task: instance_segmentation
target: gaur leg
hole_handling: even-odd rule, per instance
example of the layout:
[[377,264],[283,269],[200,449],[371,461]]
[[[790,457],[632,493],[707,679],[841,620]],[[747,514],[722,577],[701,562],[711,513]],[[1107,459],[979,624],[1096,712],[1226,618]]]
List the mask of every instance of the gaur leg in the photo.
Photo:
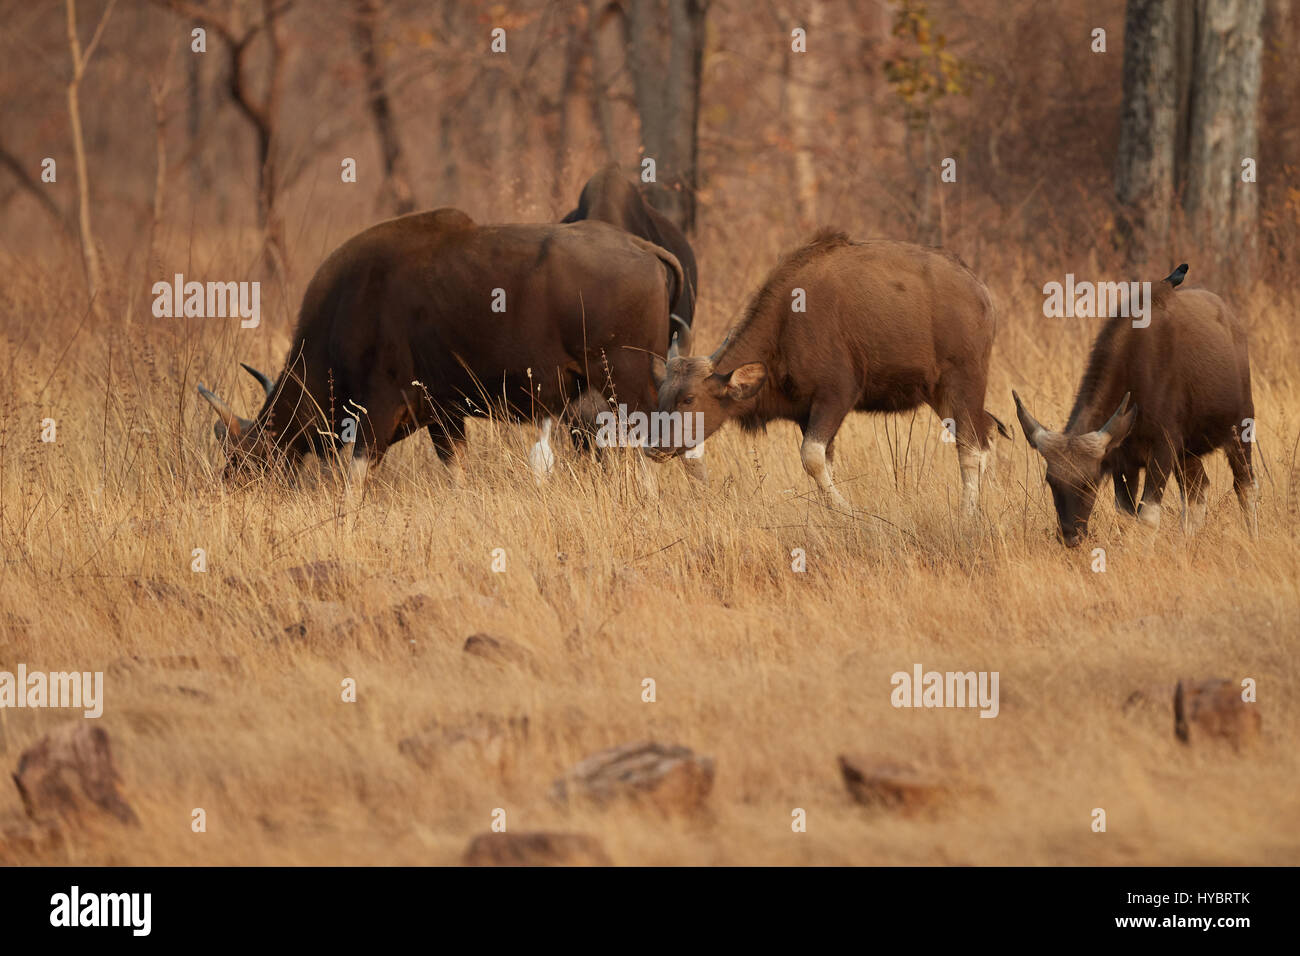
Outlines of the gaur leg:
[[1183,529],[1185,534],[1189,536],[1195,535],[1204,526],[1207,508],[1208,480],[1203,464],[1198,456],[1187,454],[1181,456],[1179,482],[1183,505]]
[[1251,458],[1251,443],[1242,441],[1239,435],[1235,434],[1226,450],[1229,464],[1233,474],[1233,483],[1251,538],[1258,537],[1258,485],[1255,478]]
[[931,406],[943,418],[952,418],[956,442],[956,450],[963,488],[962,511],[964,515],[972,515],[978,507],[981,481],[989,459],[989,418],[983,408],[986,386],[983,374],[972,380],[967,374],[949,373],[938,385]]
[[813,479],[823,494],[837,509],[851,513],[853,508],[834,486],[831,467],[833,458],[832,446],[836,434],[849,410],[842,400],[824,401],[814,399],[801,444],[801,461],[805,470]]
[[555,456],[549,444],[551,434],[555,419],[551,417],[545,417],[540,424],[538,441],[530,449],[529,463],[535,477],[539,482],[549,475],[553,469],[555,461]]
[[957,453],[963,488],[962,509],[964,514],[971,515],[978,509],[980,488],[984,472],[987,467],[989,455],[986,436],[980,434],[971,428],[963,430],[960,418],[958,422]]
[[1146,474],[1141,500],[1137,515],[1139,520],[1153,529],[1159,527],[1161,516],[1161,503],[1165,485],[1172,470],[1173,453],[1171,449],[1163,445],[1148,458],[1145,466]]
[[1124,460],[1116,470],[1113,476],[1115,504],[1117,511],[1128,516],[1136,516],[1141,467],[1140,463],[1132,460]]
[[559,418],[559,422],[562,431],[566,431],[575,450],[584,454],[590,453],[598,459],[602,456],[603,450],[596,440],[598,434],[597,417],[600,413],[612,410],[608,402],[600,392],[580,386],[580,394],[576,400],[566,404]]

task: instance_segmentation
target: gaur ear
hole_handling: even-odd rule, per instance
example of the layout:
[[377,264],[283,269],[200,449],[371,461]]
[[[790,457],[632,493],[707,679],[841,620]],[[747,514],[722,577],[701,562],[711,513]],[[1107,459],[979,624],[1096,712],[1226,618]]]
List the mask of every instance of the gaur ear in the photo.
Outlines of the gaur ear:
[[1017,393],[1013,389],[1013,398],[1015,402],[1017,415],[1026,438],[1031,447],[1038,450],[1040,440],[1051,433],[1043,426],[1028,412]]
[[727,396],[733,400],[743,400],[753,397],[763,385],[767,376],[767,371],[763,363],[757,362],[751,362],[740,366],[734,370],[728,378],[725,390]]
[[666,362],[661,358],[657,356],[652,356],[652,376],[656,389],[661,389],[666,378]]

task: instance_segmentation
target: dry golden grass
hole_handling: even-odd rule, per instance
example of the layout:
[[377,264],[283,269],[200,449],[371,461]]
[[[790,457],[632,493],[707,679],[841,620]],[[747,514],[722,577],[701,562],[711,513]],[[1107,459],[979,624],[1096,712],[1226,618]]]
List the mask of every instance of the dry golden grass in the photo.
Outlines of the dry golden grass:
[[[141,825],[74,834],[62,850],[2,862],[118,864],[450,864],[503,807],[511,830],[562,829],[597,835],[617,864],[1295,864],[1300,858],[1296,635],[1300,614],[1294,450],[1300,433],[1300,380],[1293,305],[1261,287],[1248,302],[1262,458],[1260,539],[1244,534],[1223,455],[1212,458],[1209,525],[1193,540],[1178,531],[1176,488],[1158,534],[1120,520],[1103,494],[1088,547],[1068,552],[1056,542],[1040,464],[1021,439],[1000,442],[977,524],[958,520],[958,466],[932,415],[850,419],[838,442],[837,479],[859,511],[853,520],[826,512],[799,466],[793,425],[752,438],[730,428],[709,443],[710,488],[699,491],[675,464],[657,470],[659,494],[648,494],[626,455],[593,464],[562,448],[556,477],[539,489],[525,471],[529,431],[476,424],[464,484],[451,485],[422,434],[394,449],[350,510],[338,488],[222,487],[209,410],[193,394],[202,378],[248,412],[256,390],[235,359],[278,370],[301,283],[252,335],[219,320],[150,322],[142,291],[105,330],[81,326],[85,302],[64,287],[73,270],[8,261],[0,388],[0,669],[105,670],[105,727]],[[1009,423],[1014,386],[1046,423],[1062,423],[1096,324],[1040,318],[1042,270],[1014,258],[979,266],[1003,305],[988,406]],[[666,820],[631,807],[566,813],[546,801],[550,781],[590,751],[643,737],[684,744],[716,758],[717,778],[705,818]],[[1241,755],[1179,744],[1166,698],[1123,714],[1131,691],[1170,692],[1178,676],[1256,678],[1264,724],[1260,744]],[[934,816],[905,819],[852,804],[837,773],[837,754],[876,752],[971,781],[970,793]],[[1000,671],[1001,715],[890,707],[890,674],[919,662],[928,669]],[[705,236],[701,346],[711,348],[778,246],[734,248]],[[471,745],[447,748],[429,770],[399,752],[398,742],[430,724],[472,724],[478,715],[529,717],[528,738],[485,753]],[[0,711],[0,762],[5,769],[68,712]],[[473,632],[505,636],[533,652],[535,668],[496,665],[462,653]],[[316,561],[336,562],[338,575],[309,595],[287,570]],[[22,812],[13,787],[0,787],[0,820]],[[38,442],[41,418],[57,419],[57,443]],[[1106,548],[1108,571],[1094,574],[1089,547]],[[808,833],[790,831],[794,807],[808,811]],[[806,549],[807,573],[792,573],[790,549]],[[400,617],[389,609],[416,594],[419,612]],[[197,657],[198,669],[163,666],[173,654]],[[341,702],[340,681],[357,680],[357,703]],[[1094,807],[1108,812],[1108,833],[1091,832]],[[207,811],[207,833],[190,832],[194,807]],[[206,550],[208,572],[191,572],[192,549]],[[492,549],[506,549],[507,571],[492,573]],[[657,681],[657,702],[641,702],[645,677]]]

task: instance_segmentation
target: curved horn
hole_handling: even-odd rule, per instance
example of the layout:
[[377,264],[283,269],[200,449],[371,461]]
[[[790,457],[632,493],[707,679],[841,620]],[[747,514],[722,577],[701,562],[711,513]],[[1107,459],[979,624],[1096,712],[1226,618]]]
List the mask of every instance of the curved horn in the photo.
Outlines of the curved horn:
[[1126,392],[1118,408],[1106,423],[1099,431],[1099,433],[1108,436],[1112,435],[1112,431],[1113,427],[1126,411],[1130,399],[1131,393]]
[[198,392],[211,405],[218,415],[228,434],[233,438],[237,438],[252,427],[254,423],[250,420],[242,418],[234,413],[225,402],[199,382]]
[[675,314],[670,314],[670,324],[676,327],[671,336],[669,352],[667,357],[669,360],[679,357],[681,353],[689,354],[691,349],[692,335],[691,327],[682,317]]
[[709,358],[710,366],[715,366],[718,359],[727,347],[732,339],[735,330],[733,328],[728,330],[723,340]]
[[267,397],[271,397],[274,393],[275,389],[275,384],[264,374],[256,369],[245,363],[240,363],[242,368],[250,374],[262,385]]
[[1027,440],[1032,448],[1037,449],[1040,436],[1048,434],[1048,430],[1037,421],[1028,411],[1017,393],[1013,389],[1013,398],[1015,402],[1017,415]]

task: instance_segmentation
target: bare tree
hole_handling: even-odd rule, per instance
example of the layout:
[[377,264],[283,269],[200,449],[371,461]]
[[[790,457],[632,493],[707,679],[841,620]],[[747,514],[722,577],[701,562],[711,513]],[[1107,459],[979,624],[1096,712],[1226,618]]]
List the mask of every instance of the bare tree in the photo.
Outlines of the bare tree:
[[[696,216],[696,191],[698,187],[698,120],[708,0],[629,0],[627,7],[628,53],[645,155],[654,158],[656,165],[656,184],[649,189],[648,200],[685,231],[694,231]],[[668,28],[666,42],[662,26],[666,4]]]
[[[227,53],[229,93],[234,103],[254,130],[258,160],[257,218],[264,237],[264,247],[269,264],[283,275],[285,271],[283,225],[276,206],[278,126],[284,79],[285,45],[280,29],[280,20],[292,3],[262,0],[260,17],[244,27],[239,21],[243,5],[238,5],[229,20],[210,9],[181,0],[159,0],[180,14],[198,22],[219,36]],[[268,52],[264,95],[259,99],[251,90],[245,68],[254,39],[263,34],[267,36]]]
[[61,208],[56,204],[39,182],[28,170],[23,161],[0,145],[0,165],[9,170],[17,181],[20,189],[36,200],[40,205],[54,220],[64,234],[71,236],[72,232],[68,219]]
[[78,211],[81,247],[88,291],[93,301],[102,288],[102,267],[92,228],[88,171],[79,102],[79,89],[87,66],[102,36],[103,32],[117,0],[109,0],[89,43],[83,52],[79,41],[76,20],[75,0],[66,0],[67,33],[73,68],[67,92],[69,115],[72,131],[78,183]]
[[356,12],[353,35],[364,70],[368,104],[380,143],[384,174],[380,202],[400,214],[411,212],[416,206],[407,173],[403,149],[393,116],[382,64],[376,39],[377,28],[382,6],[381,0],[356,0]]

